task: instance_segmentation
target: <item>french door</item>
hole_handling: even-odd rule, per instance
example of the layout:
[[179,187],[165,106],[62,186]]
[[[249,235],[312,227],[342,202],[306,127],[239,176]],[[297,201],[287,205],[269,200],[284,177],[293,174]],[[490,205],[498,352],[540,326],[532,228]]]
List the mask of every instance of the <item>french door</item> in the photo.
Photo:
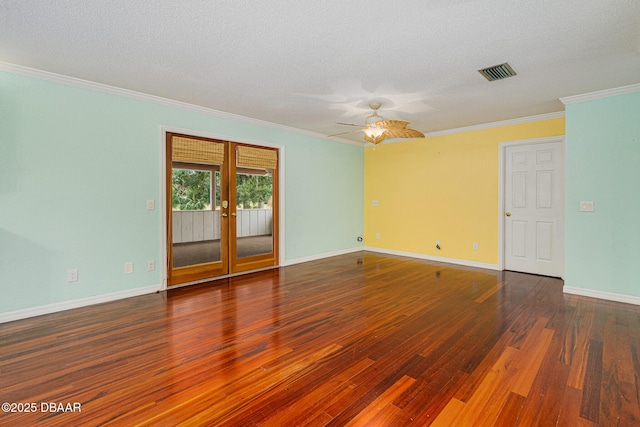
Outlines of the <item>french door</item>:
[[169,286],[204,280],[235,273],[278,265],[278,153],[277,149],[173,133],[166,133],[167,253],[167,282]]

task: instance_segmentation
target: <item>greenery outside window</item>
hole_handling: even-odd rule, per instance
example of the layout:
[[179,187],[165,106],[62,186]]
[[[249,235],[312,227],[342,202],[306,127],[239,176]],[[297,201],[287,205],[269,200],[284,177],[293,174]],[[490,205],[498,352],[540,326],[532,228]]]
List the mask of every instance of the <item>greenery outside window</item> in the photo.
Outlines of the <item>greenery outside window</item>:
[[206,165],[180,165],[177,168],[175,164],[172,170],[172,210],[176,211],[197,210],[195,211],[210,210],[215,210],[219,204],[220,182],[220,173],[213,167]]

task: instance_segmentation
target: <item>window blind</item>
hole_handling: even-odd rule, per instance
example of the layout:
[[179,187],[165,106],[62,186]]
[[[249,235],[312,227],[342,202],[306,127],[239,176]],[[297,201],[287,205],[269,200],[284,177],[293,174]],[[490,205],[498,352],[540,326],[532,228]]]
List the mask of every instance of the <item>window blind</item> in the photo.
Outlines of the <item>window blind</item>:
[[237,146],[237,166],[242,167],[264,169],[273,170],[277,169],[277,150],[243,146]]
[[174,136],[172,139],[172,161],[176,162],[180,162],[215,165],[221,165],[224,160],[224,144],[217,142],[184,137]]

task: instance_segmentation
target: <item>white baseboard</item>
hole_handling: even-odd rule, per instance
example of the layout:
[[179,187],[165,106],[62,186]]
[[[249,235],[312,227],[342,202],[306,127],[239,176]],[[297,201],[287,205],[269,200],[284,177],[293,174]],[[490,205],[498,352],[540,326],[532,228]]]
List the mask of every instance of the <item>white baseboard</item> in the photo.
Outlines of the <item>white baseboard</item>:
[[371,247],[365,247],[364,250],[374,252],[393,255],[403,256],[427,260],[458,265],[494,270],[501,270],[497,264],[482,263],[473,261],[441,257],[427,255],[416,253]]
[[607,300],[637,305],[640,305],[640,297],[622,294],[613,293],[607,292],[588,289],[571,287],[564,286],[563,291],[564,293],[590,297]]
[[[150,286],[80,299],[24,309],[0,314],[0,323],[4,323],[57,312],[127,298],[154,293],[161,290],[162,284]],[[416,253],[368,247],[358,247],[289,260],[280,266],[287,266],[365,250],[373,252],[423,259],[433,261],[487,269],[494,270],[499,270],[498,266],[494,264],[480,263],[471,261],[430,256]],[[640,297],[594,290],[563,286],[563,292],[565,293],[636,305],[640,305]]]
[[311,256],[298,258],[284,261],[281,265],[282,267],[302,263],[318,260],[330,257],[342,255],[365,250],[363,247],[356,247],[352,248],[336,251],[319,254]]
[[[164,290],[162,283],[146,287],[117,292],[113,293],[69,301],[62,302],[4,313],[0,313],[0,323],[4,323],[28,318],[92,305],[132,297],[153,293]],[[347,249],[314,255],[285,261],[279,266],[287,266],[355,252],[362,251],[363,247],[356,247]],[[192,285],[200,282],[193,282],[184,285]],[[235,276],[233,275],[224,276],[224,278]],[[212,279],[207,279],[201,282],[207,282]],[[275,267],[270,267],[266,269],[271,269]]]
[[161,288],[160,284],[150,286],[122,291],[80,299],[62,302],[4,313],[0,313],[0,323],[8,322],[42,315],[77,308],[83,307],[106,302],[158,292]]

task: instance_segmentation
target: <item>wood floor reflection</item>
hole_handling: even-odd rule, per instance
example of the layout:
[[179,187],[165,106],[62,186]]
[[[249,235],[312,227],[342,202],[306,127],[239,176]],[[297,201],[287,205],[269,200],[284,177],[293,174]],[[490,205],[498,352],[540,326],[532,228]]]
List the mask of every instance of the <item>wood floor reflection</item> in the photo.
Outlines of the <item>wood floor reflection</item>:
[[363,252],[327,259],[0,325],[0,394],[2,402],[36,402],[81,403],[81,412],[0,413],[0,425],[123,425],[334,426],[353,425],[478,426],[631,426],[640,424],[640,357],[640,307],[562,294],[562,280],[510,272],[496,272]]

